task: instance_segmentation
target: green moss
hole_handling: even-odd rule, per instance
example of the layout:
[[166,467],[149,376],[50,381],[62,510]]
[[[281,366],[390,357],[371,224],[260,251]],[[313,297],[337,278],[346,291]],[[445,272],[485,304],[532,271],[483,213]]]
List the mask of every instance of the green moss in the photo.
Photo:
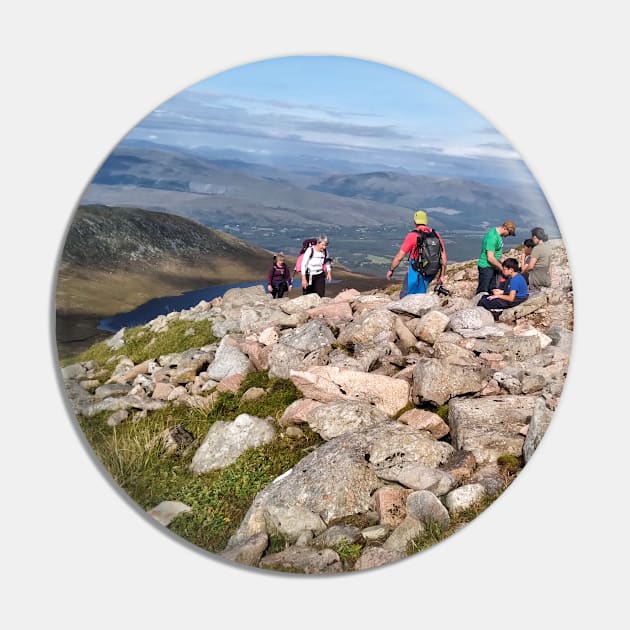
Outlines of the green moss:
[[521,468],[521,461],[519,457],[509,454],[498,456],[497,463],[506,473],[511,474],[516,474]]
[[394,419],[397,419],[402,415],[408,411],[415,409],[417,407],[413,403],[409,402],[394,416]]
[[439,406],[435,411],[435,412],[444,422],[448,423],[448,416],[449,408],[448,404],[446,404]]

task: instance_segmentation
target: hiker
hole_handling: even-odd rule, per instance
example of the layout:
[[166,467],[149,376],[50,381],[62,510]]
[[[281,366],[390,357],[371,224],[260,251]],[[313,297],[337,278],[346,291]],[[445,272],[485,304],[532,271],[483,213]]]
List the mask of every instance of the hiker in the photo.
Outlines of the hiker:
[[286,292],[292,288],[292,282],[290,270],[286,264],[285,255],[280,251],[275,257],[268,274],[268,280],[267,289],[272,295],[273,299],[282,298]]
[[528,275],[528,281],[531,288],[538,289],[541,287],[551,287],[551,282],[550,271],[551,247],[548,241],[548,236],[542,227],[536,227],[531,230],[531,239],[534,244],[529,261],[523,269]]
[[326,279],[329,283],[332,279],[330,261],[327,257],[328,236],[324,235],[320,235],[315,244],[308,247],[304,253],[301,263],[300,269],[303,292],[304,295],[312,293],[316,293],[321,297],[325,297]]
[[513,307],[525,301],[528,296],[528,289],[526,281],[520,272],[518,261],[514,258],[508,258],[502,262],[503,272],[506,278],[506,284],[504,289],[492,289],[492,294],[482,296],[477,305],[485,308],[493,312],[494,319],[498,319],[499,311]]
[[[443,283],[447,264],[446,248],[440,234],[427,225],[428,219],[425,210],[418,210],[413,217],[415,228],[405,238],[400,249],[393,259],[386,276],[389,281],[395,270],[406,256],[409,255],[409,262],[407,273],[404,277],[400,294],[401,299],[408,294],[415,294],[426,293],[427,288],[433,279],[437,276],[439,285]],[[418,248],[419,239],[424,239],[428,247]],[[423,260],[422,251],[430,256],[431,260]],[[421,268],[420,263],[424,263],[425,267]]]
[[478,272],[478,285],[476,290],[476,294],[483,293],[490,293],[491,289],[497,288],[497,281],[499,274],[503,274],[503,267],[500,261],[503,251],[503,242],[502,238],[509,235],[515,235],[516,227],[512,221],[508,220],[501,225],[490,229],[484,236],[481,247],[481,252],[477,262]]
[[523,241],[523,248],[519,262],[521,270],[521,274],[529,284],[529,272],[526,270],[531,258],[531,253],[534,246],[534,241],[530,238],[528,238]]

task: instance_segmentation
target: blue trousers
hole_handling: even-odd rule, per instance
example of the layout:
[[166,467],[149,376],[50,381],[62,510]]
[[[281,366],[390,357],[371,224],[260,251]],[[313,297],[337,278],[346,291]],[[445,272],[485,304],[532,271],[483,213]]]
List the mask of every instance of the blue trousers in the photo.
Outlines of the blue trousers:
[[408,266],[407,274],[403,280],[401,292],[399,297],[402,299],[405,295],[412,294],[425,294],[429,285],[435,277],[435,275],[427,277],[422,276],[421,274],[413,270],[412,266]]

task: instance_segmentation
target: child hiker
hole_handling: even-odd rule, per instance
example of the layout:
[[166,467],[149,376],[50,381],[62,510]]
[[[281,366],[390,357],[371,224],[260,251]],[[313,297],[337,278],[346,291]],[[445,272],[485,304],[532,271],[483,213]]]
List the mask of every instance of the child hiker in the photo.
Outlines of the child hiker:
[[267,288],[274,299],[283,297],[285,293],[292,287],[291,273],[286,263],[285,257],[283,253],[278,253],[268,273],[268,281]]
[[513,307],[525,301],[528,296],[528,288],[527,283],[524,278],[519,272],[520,270],[518,262],[515,258],[507,258],[502,264],[504,276],[506,277],[506,285],[504,289],[492,289],[492,295],[484,295],[477,304],[493,312],[493,316],[497,319],[501,310]]

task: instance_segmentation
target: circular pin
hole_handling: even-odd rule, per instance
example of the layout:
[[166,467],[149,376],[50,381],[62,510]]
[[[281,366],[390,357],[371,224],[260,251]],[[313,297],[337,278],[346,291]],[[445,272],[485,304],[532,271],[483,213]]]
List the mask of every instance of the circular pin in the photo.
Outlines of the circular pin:
[[64,242],[56,283],[56,341],[68,402],[89,445],[117,485],[146,513],[147,519],[220,560],[269,572],[327,575],[366,570],[406,559],[440,543],[495,502],[525,470],[552,420],[564,387],[573,335],[573,290],[566,248],[551,207],[521,156],[487,119],[441,87],[398,69],[352,57],[297,56],[267,59],[217,74],[165,100],[129,131],[105,159],[83,191]]

